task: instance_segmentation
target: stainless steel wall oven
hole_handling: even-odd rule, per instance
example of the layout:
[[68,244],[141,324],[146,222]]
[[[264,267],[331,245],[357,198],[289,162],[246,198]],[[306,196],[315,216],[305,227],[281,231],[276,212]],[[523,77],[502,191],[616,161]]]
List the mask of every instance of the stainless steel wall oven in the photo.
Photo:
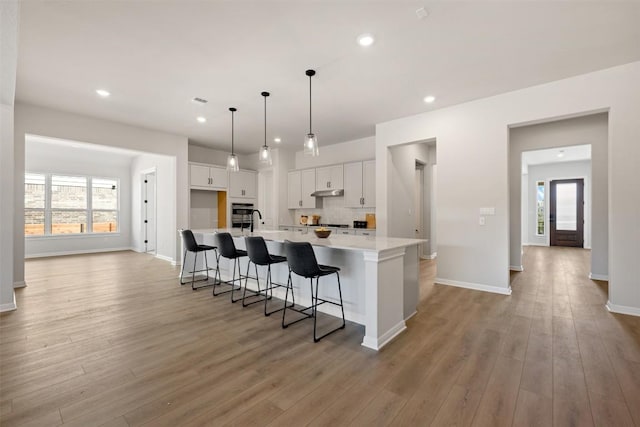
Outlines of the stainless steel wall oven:
[[251,219],[251,214],[255,206],[251,203],[232,203],[231,210],[231,223],[233,228],[239,228],[250,227]]

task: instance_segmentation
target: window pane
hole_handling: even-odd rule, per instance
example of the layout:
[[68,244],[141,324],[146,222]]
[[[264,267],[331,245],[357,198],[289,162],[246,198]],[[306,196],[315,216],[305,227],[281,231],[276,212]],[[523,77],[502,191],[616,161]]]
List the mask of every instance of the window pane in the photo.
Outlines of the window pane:
[[25,174],[25,208],[37,208],[44,209],[45,205],[45,175],[37,174]]
[[92,231],[96,233],[100,233],[117,232],[117,211],[93,211],[92,215],[93,229]]
[[576,183],[568,183],[564,184],[556,184],[556,214],[557,218],[556,223],[556,230],[562,230],[575,231],[577,226],[577,187]]
[[92,208],[97,209],[116,210],[118,207],[117,180],[93,178],[92,183]]
[[544,235],[545,231],[545,212],[544,208],[545,204],[545,185],[544,181],[538,181],[536,184],[536,206],[537,224],[536,235]]
[[45,228],[44,221],[44,210],[25,209],[25,235],[44,235]]
[[51,189],[51,208],[56,209],[86,209],[87,205],[87,183],[85,177],[54,176],[52,176]]
[[82,233],[87,232],[87,215],[86,211],[51,211],[52,219],[51,229],[52,234],[59,234]]

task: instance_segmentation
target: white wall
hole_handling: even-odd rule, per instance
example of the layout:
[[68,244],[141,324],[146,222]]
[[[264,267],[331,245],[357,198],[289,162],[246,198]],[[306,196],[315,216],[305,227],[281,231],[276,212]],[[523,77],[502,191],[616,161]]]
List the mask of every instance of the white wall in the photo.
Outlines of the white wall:
[[[14,227],[14,280],[24,280],[24,255],[25,251],[23,233],[24,216],[23,212],[24,202],[23,180],[25,160],[25,134],[31,134],[103,145],[174,157],[175,171],[173,179],[161,190],[172,195],[173,203],[165,208],[171,210],[174,219],[167,232],[171,234],[168,244],[172,249],[167,248],[169,258],[175,260],[180,258],[180,243],[177,237],[177,229],[188,227],[188,145],[186,137],[141,128],[47,108],[25,104],[17,103],[15,107],[15,132],[14,136],[15,156],[14,185],[16,196]],[[137,183],[131,182],[134,189]]]
[[[188,158],[190,162],[204,163],[213,165],[226,166],[227,161],[227,157],[230,153],[230,151],[219,150],[201,146],[190,144],[188,146]],[[256,159],[254,160],[251,155],[246,155],[237,153],[239,164],[241,169],[255,170],[255,161],[258,158],[256,153]]]
[[[527,237],[526,244],[549,246],[550,242],[549,223],[550,201],[550,180],[559,179],[584,178],[584,248],[591,248],[591,232],[593,227],[607,227],[607,223],[592,223],[592,198],[591,161],[578,161],[571,162],[555,163],[529,166],[529,172],[527,182],[528,198],[522,210],[526,207],[527,223],[531,225],[526,229]],[[544,181],[546,186],[545,201],[545,234],[541,236],[536,235],[536,226],[537,222],[535,189],[537,181]]]
[[391,149],[391,162],[390,166],[391,182],[389,202],[390,217],[395,218],[388,226],[386,235],[391,237],[416,238],[415,227],[416,221],[415,217],[416,213],[414,207],[416,186],[415,177],[415,168],[416,160],[427,165],[429,162],[429,146],[425,143],[414,143],[405,145],[396,146]]
[[[178,234],[176,224],[176,193],[165,189],[171,189],[176,179],[176,157],[153,154],[141,154],[134,159],[131,165],[132,205],[131,217],[132,227],[132,245],[135,251],[144,252],[144,240],[142,236],[142,190],[143,172],[155,169],[156,181],[156,256],[178,263],[182,262],[180,258],[174,258],[175,252],[174,247]],[[188,209],[188,205],[184,207]]]
[[[389,147],[422,140],[436,139],[438,152],[437,226],[438,240],[438,282],[510,294],[509,277],[509,126],[545,121],[599,111],[609,111],[608,141],[609,173],[609,307],[614,310],[640,314],[640,264],[637,257],[640,252],[640,188],[637,184],[637,167],[640,151],[640,61],[629,64],[507,93],[380,124],[376,128],[377,192],[377,221],[379,233],[386,236],[396,219],[392,216],[392,162]],[[495,207],[496,215],[486,217],[486,226],[479,226],[479,207]]]
[[593,204],[592,203],[593,232],[589,237],[589,242],[592,249],[591,256],[591,273],[601,277],[607,277],[608,271],[608,188],[608,114],[600,113],[539,124],[512,128],[509,133],[509,145],[510,225],[510,265],[515,266],[521,265],[521,205],[520,184],[522,152],[553,147],[570,146],[591,144],[591,164]]
[[295,169],[304,169],[351,162],[363,160],[371,160],[375,158],[375,137],[368,137],[360,139],[324,146],[320,145],[320,155],[315,157],[305,155],[302,150],[295,153]]
[[15,199],[14,178],[14,105],[17,59],[19,10],[21,5],[16,1],[2,1],[0,5],[0,68],[0,176],[2,184],[0,188],[0,312],[16,309],[13,287],[24,285],[23,279],[16,278],[14,271],[14,254],[13,249],[15,237],[13,231]]
[[25,239],[25,257],[46,256],[125,249],[131,249],[131,186],[130,167],[132,156],[119,154],[88,148],[73,147],[65,145],[37,142],[27,136],[25,151],[25,171],[37,173],[54,173],[87,176],[115,178],[119,180],[119,232],[111,234],[89,234],[82,236],[30,236]]

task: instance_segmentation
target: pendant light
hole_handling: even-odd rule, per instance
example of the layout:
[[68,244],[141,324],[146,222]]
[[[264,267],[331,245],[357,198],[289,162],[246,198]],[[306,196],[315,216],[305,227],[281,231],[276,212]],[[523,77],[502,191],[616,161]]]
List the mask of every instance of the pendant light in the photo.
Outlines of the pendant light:
[[232,117],[232,122],[231,145],[231,153],[227,159],[227,170],[233,172],[239,172],[239,164],[237,155],[235,155],[234,150],[234,114],[237,109],[232,107],[228,109],[231,111]]
[[271,149],[267,144],[267,127],[266,110],[267,98],[270,94],[266,91],[261,93],[264,98],[264,144],[261,148],[259,152],[259,162],[268,165],[272,165]]
[[311,69],[306,70],[306,74],[309,78],[309,133],[307,134],[305,139],[303,153],[310,156],[319,156],[319,151],[317,138],[312,131],[312,93],[311,78],[315,75],[315,71]]

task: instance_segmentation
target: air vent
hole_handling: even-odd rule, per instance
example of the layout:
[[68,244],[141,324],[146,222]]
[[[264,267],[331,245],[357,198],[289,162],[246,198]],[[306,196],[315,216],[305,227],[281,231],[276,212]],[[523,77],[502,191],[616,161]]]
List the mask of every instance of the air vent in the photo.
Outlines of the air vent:
[[195,97],[194,99],[193,97],[193,102],[204,104],[206,104],[208,101],[205,99],[197,97]]

